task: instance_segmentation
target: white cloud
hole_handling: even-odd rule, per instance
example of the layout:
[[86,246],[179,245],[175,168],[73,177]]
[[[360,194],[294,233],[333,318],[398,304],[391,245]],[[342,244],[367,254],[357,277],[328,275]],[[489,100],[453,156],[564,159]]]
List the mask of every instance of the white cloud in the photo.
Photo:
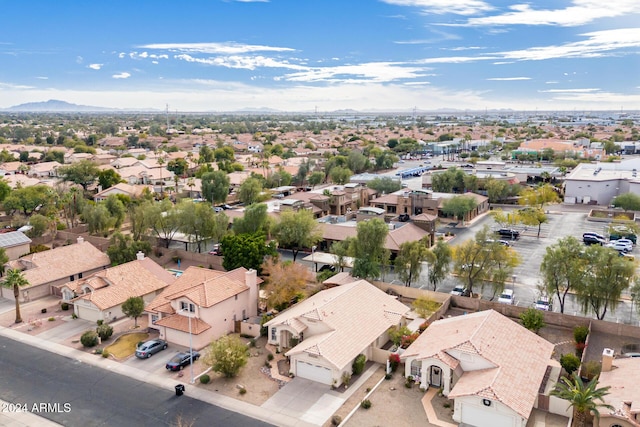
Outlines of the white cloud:
[[538,92],[543,93],[586,93],[597,92],[601,90],[602,89],[596,88],[584,88],[580,89],[557,89],[541,90]]
[[82,56],[77,56],[76,59],[76,63],[80,64],[83,63],[84,60]]
[[424,13],[435,14],[446,14],[450,13],[462,15],[472,15],[493,10],[495,8],[484,1],[476,0],[382,0],[383,2],[394,5],[400,6],[415,7],[421,9]]
[[249,45],[232,42],[225,43],[165,43],[151,44],[140,46],[141,48],[174,51],[190,53],[223,54],[232,55],[253,52],[284,52],[295,51],[291,48],[256,45]]
[[21,85],[17,85],[12,83],[8,83],[0,82],[0,90],[8,89],[9,90],[26,90],[35,88],[33,86]]
[[[511,12],[492,16],[469,18],[467,22],[462,26],[526,25],[528,26],[537,25],[574,26],[584,25],[603,18],[620,17],[640,13],[640,3],[636,0],[611,0],[607,1],[595,0],[574,0],[570,6],[559,9],[533,9],[530,4],[517,4],[510,6]],[[456,26],[457,24],[442,24]]]
[[516,81],[527,80],[531,80],[531,78],[529,77],[504,77],[502,78],[488,78],[485,80],[494,81]]
[[401,63],[379,62],[368,63],[353,65],[344,65],[320,68],[310,68],[304,71],[289,74],[284,76],[284,80],[304,82],[317,82],[324,81],[335,82],[339,81],[343,82],[347,81],[358,82],[389,82],[402,79],[417,78],[421,78],[425,76],[425,72],[428,68],[416,66],[408,66]]
[[209,58],[197,58],[187,54],[174,55],[174,58],[193,63],[198,63],[207,65],[218,66],[229,68],[246,69],[253,70],[259,67],[272,68],[282,68],[298,70],[306,70],[308,67],[289,63],[285,61],[279,61],[272,58],[261,56],[225,56]]
[[95,63],[93,64],[88,65],[88,68],[95,70],[100,70],[103,66],[104,64]]
[[50,78],[46,76],[39,76],[37,77],[36,78],[36,79],[43,80],[47,80]]
[[116,79],[126,79],[130,77],[131,75],[131,74],[127,72],[123,72],[121,73],[112,75],[113,78]]

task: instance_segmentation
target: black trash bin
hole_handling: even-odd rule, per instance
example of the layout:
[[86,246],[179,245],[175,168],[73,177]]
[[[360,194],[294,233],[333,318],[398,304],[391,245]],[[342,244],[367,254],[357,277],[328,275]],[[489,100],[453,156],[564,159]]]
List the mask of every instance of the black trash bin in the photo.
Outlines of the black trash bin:
[[176,396],[180,396],[184,394],[185,388],[186,387],[182,384],[179,384],[175,386],[175,390]]

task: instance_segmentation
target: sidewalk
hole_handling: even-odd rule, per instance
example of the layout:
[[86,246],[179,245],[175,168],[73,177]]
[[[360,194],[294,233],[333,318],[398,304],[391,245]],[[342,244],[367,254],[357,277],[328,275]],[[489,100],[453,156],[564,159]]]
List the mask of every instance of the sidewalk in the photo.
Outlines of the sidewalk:
[[[154,385],[166,390],[174,390],[176,379],[151,375],[147,372],[115,361],[106,361],[91,354],[60,344],[49,341],[4,327],[0,327],[0,335],[48,351],[94,366],[109,370],[142,382]],[[186,384],[185,394],[192,398],[269,423],[280,426],[310,426],[310,425],[290,416],[274,413],[260,407],[188,384]],[[0,425],[21,427],[22,426],[56,426],[56,423],[46,424],[50,422],[32,414],[6,413],[0,413]]]

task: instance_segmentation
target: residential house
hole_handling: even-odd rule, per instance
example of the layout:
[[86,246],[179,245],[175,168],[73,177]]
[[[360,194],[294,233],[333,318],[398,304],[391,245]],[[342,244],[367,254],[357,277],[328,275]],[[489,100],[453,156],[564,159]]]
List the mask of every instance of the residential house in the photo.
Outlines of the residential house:
[[26,165],[19,161],[16,161],[12,162],[6,162],[1,164],[0,167],[0,176],[11,175],[15,174],[20,172],[22,168],[27,167]]
[[179,345],[188,346],[191,338],[193,347],[198,349],[204,347],[214,340],[239,328],[239,322],[257,314],[259,292],[258,285],[263,281],[257,277],[256,271],[239,268],[228,272],[213,270],[191,266],[148,305],[145,310],[149,316],[149,327],[158,330],[161,338]]
[[[20,302],[33,300],[52,294],[60,295],[56,286],[77,280],[108,267],[111,263],[108,256],[86,241],[82,237],[78,237],[77,243],[27,255],[6,264],[10,268],[16,268],[23,271],[24,278],[29,282],[28,286],[21,287]],[[0,296],[14,300],[13,291],[2,293],[0,289]]]
[[131,185],[123,183],[119,183],[102,191],[101,191],[94,195],[94,201],[97,203],[105,200],[111,195],[124,195],[129,197],[133,199],[139,197],[143,194],[146,189],[152,192],[153,190],[151,186],[141,185]]
[[610,387],[604,398],[604,403],[611,405],[614,410],[600,409],[599,423],[594,422],[594,426],[603,427],[635,427],[640,426],[640,389],[638,385],[640,381],[640,357],[614,358],[614,350],[605,348],[602,355],[602,365],[597,388]]
[[329,385],[342,385],[344,373],[351,375],[353,362],[358,355],[363,354],[370,360],[389,340],[388,333],[389,327],[401,325],[409,308],[393,297],[387,294],[365,280],[361,280],[321,291],[291,307],[266,323],[268,330],[268,343],[274,345],[290,359],[290,371],[296,376]]
[[82,278],[59,286],[63,301],[73,304],[75,315],[79,318],[95,322],[99,320],[108,321],[115,320],[125,316],[122,310],[122,305],[129,297],[142,297],[146,305],[155,299],[161,291],[176,280],[175,276],[152,260],[145,257],[143,253],[139,252],[136,260],[100,271]]
[[32,240],[23,233],[19,231],[14,231],[6,233],[0,233],[0,248],[4,248],[9,261],[18,259],[19,257],[29,253]]
[[443,394],[454,400],[453,420],[470,426],[485,427],[517,426],[525,427],[536,401],[554,350],[554,345],[510,319],[493,310],[479,312],[435,321],[402,353],[401,359],[405,364],[405,376],[413,378],[424,388],[431,386],[441,389]]
[[56,161],[51,161],[47,162],[38,163],[34,164],[29,168],[28,175],[32,177],[42,178],[49,177],[53,177],[57,176],[57,169],[63,165]]

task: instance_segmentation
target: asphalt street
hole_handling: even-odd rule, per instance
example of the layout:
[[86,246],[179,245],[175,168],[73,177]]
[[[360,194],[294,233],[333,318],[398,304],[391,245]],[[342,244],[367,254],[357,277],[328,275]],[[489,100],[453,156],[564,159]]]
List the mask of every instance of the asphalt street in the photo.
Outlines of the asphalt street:
[[175,391],[164,389],[114,373],[16,341],[0,336],[0,399],[13,405],[60,424],[71,426],[174,426],[178,425],[201,426],[230,426],[247,427],[271,425],[237,413],[188,397],[190,384],[186,384],[186,394],[177,397]]

